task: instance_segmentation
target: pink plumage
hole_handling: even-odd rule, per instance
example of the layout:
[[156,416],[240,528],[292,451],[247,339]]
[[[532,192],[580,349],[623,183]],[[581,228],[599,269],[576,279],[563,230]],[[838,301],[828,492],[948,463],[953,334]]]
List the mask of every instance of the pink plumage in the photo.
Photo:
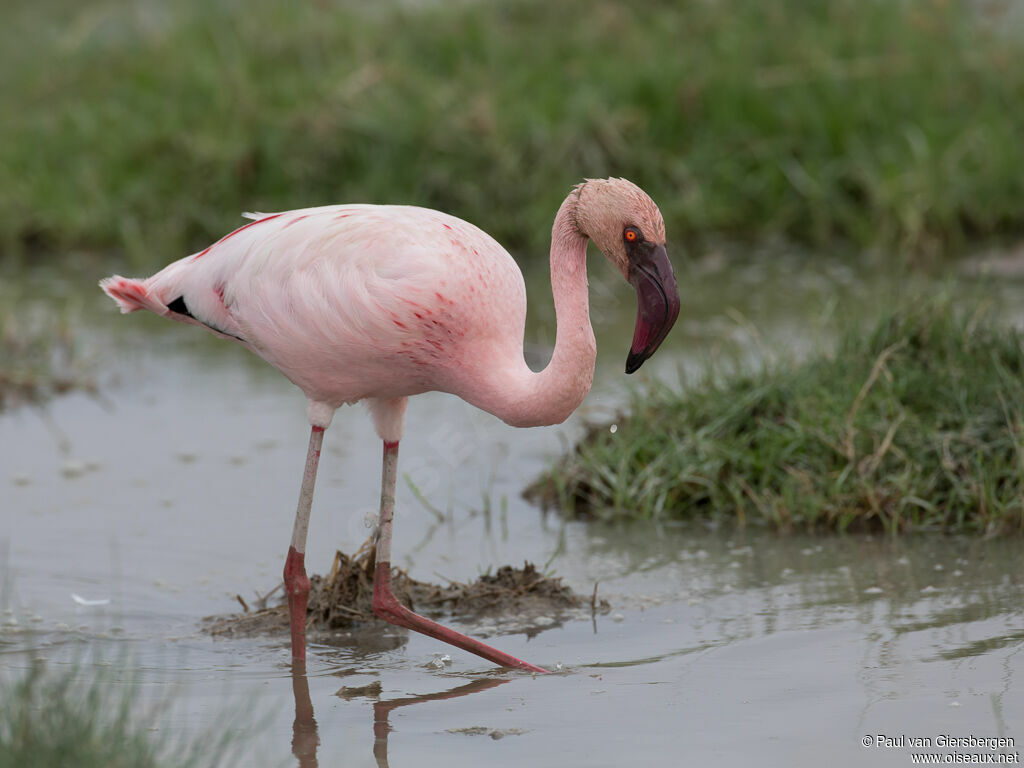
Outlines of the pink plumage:
[[276,367],[306,394],[313,430],[285,578],[291,611],[293,656],[304,659],[304,617],[308,585],[302,561],[320,443],[337,407],[366,400],[385,446],[384,489],[377,538],[377,581],[373,605],[382,617],[452,643],[498,663],[544,671],[398,607],[390,592],[390,536],[397,451],[408,396],[435,390],[452,393],[518,427],[560,423],[580,404],[592,381],[596,348],[590,323],[586,273],[586,242],[591,238],[637,290],[640,311],[626,372],[632,372],[657,348],[676,319],[679,307],[675,278],[665,252],[664,225],[657,207],[641,189],[623,179],[591,180],[576,187],[563,202],[552,230],[551,273],[558,327],[552,363],[535,374],[522,357],[527,298],[522,274],[512,257],[490,236],[471,224],[438,211],[406,206],[339,205],[260,215],[202,251],[175,262],[146,280],[110,276],[99,283],[125,313],[145,309],[178,321],[199,325],[249,348]]

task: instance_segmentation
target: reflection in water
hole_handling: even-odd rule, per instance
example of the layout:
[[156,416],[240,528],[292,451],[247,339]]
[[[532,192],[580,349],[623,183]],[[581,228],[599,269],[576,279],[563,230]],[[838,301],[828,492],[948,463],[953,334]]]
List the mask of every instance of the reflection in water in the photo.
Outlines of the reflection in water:
[[298,761],[300,768],[318,768],[317,749],[319,742],[318,730],[310,695],[305,661],[292,660],[292,684],[295,706],[295,717],[293,722],[292,751]]
[[[1024,656],[1024,631],[1020,631],[1024,589],[1019,563],[1019,542],[950,536],[834,536],[775,535],[755,530],[723,527],[711,532],[688,526],[652,528],[589,525],[581,534],[594,575],[600,572],[633,594],[658,589],[647,604],[688,602],[689,643],[671,651],[587,666],[616,667],[651,664],[710,648],[738,647],[783,633],[819,631],[827,634],[854,625],[859,633],[856,679],[863,705],[854,728],[859,731],[871,720],[888,718],[894,702],[907,700],[910,692],[919,697],[926,691],[944,706],[959,708],[987,684],[990,700],[989,725],[994,733],[1010,734],[1004,713],[1006,694],[1020,691],[1014,680]],[[1001,666],[1000,685],[993,685],[993,664]],[[908,708],[902,717],[915,717]]]
[[[1001,618],[1019,612],[1024,583],[1017,575],[1018,542],[947,536],[923,536],[894,539],[884,536],[780,536],[760,531],[728,528],[710,533],[687,527],[655,527],[656,536],[649,527],[589,526],[583,534],[592,573],[623,584],[636,583],[636,591],[646,591],[657,584],[659,600],[703,605],[716,600],[716,611],[694,618],[700,640],[715,645],[793,629],[824,628],[852,617],[890,638],[930,633],[935,655],[944,658],[967,657],[1022,643],[1024,636],[1016,627],[1001,627]],[[986,628],[987,636],[963,639],[942,630],[970,626]],[[724,611],[722,600],[737,606],[734,612]]]
[[[388,736],[390,732],[389,715],[392,710],[414,704],[455,698],[491,689],[510,681],[502,678],[485,678],[467,683],[446,691],[373,702],[373,754],[379,768],[388,768]],[[295,706],[295,716],[292,735],[292,753],[297,757],[299,768],[318,768],[317,749],[319,745],[318,729],[311,700],[305,662],[295,660],[292,664],[291,675]]]
[[436,701],[455,698],[487,690],[508,682],[508,679],[494,678],[487,678],[470,682],[447,691],[375,702],[373,707],[374,725],[374,743],[373,752],[379,768],[387,768],[387,740],[391,727],[387,719],[391,711],[400,707],[430,701]]

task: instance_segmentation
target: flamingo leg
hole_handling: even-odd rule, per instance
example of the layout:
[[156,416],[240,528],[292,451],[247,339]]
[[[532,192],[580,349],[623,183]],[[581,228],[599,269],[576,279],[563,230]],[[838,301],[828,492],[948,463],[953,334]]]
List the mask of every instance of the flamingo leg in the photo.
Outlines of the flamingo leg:
[[390,623],[424,634],[475,654],[501,666],[521,669],[536,673],[548,673],[545,669],[535,666],[415,613],[400,603],[391,590],[391,566],[390,561],[397,465],[398,442],[384,441],[381,504],[377,535],[376,561],[374,579],[373,608],[376,615]]
[[306,658],[305,627],[310,582],[304,567],[304,558],[309,519],[316,476],[323,438],[324,427],[312,426],[306,462],[300,492],[292,538],[285,565],[283,575],[289,610],[292,657],[303,662]]

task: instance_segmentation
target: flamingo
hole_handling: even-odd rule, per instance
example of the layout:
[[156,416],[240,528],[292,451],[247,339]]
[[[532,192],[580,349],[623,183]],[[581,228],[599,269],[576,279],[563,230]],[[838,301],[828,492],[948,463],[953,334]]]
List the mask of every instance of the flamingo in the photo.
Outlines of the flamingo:
[[304,392],[311,431],[292,536],[284,567],[293,660],[306,660],[305,625],[310,583],[305,570],[304,557],[314,486],[324,433],[340,405],[365,401],[383,446],[382,493],[375,536],[374,613],[382,619],[448,643],[502,666],[542,673],[547,671],[412,612],[398,601],[391,590],[391,548],[398,451],[409,396],[429,391],[448,392],[518,428],[563,423],[591,389],[597,347],[589,316],[586,250],[591,239],[636,290],[639,308],[625,370],[632,374],[661,344],[678,316],[679,300],[675,276],[667,254],[663,217],[650,197],[630,181],[615,178],[583,181],[572,189],[559,208],[551,231],[550,270],[557,323],[556,342],[550,364],[536,373],[524,362],[523,341],[527,303],[523,276],[509,253],[481,229],[448,214],[418,207],[346,204],[246,216],[252,220],[203,250],[174,262],[145,280],[108,276],[99,285],[125,313],[145,309],[176,321],[196,325],[242,345],[269,362]]

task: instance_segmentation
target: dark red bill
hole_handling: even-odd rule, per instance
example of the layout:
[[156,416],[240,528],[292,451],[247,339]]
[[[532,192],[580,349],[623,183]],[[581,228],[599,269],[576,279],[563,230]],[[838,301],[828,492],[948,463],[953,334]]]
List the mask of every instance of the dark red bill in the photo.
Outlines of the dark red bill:
[[676,280],[664,246],[657,245],[649,248],[638,248],[635,253],[630,253],[629,281],[636,290],[638,301],[638,311],[633,341],[626,363],[625,372],[632,375],[657,349],[669,332],[678,316],[680,305]]

